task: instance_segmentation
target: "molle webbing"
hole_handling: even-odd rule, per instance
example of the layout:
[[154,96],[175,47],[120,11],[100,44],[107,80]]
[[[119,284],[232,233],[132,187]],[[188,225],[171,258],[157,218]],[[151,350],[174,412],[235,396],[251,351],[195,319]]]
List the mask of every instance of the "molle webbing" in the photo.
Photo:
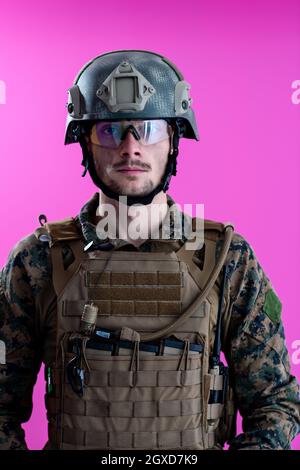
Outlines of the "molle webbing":
[[[204,221],[204,227],[209,233],[205,240],[205,265],[201,273],[193,261],[194,254],[192,250],[186,250],[184,245],[175,253],[178,259],[185,262],[189,267],[190,272],[195,281],[202,291],[200,296],[193,301],[188,307],[185,312],[181,314],[179,318],[169,325],[152,333],[145,333],[141,336],[144,341],[149,341],[169,334],[185,322],[196,308],[199,307],[215,284],[226,258],[232,237],[233,232],[233,228],[231,224],[225,225],[217,222],[209,221]],[[83,249],[82,242],[78,240],[78,232],[74,228],[74,220],[70,218],[65,221],[49,224],[45,224],[45,227],[50,234],[52,241],[52,259],[54,270],[56,274],[53,278],[54,287],[58,296],[74,273],[78,267],[74,261],[66,273],[62,266],[62,254],[59,244],[55,246],[55,241],[70,240],[77,240],[72,242],[72,247],[76,259],[76,253],[80,260]],[[216,241],[221,238],[222,230],[225,236],[221,252],[216,263],[215,252]],[[193,218],[193,228],[195,231],[196,223],[196,218]]]
[[[215,430],[222,415],[223,405],[209,399],[221,392],[222,380],[218,375],[212,376],[209,369],[210,342],[217,319],[219,290],[216,283],[228,251],[233,228],[205,220],[205,245],[197,255],[183,246],[176,252],[164,252],[163,243],[161,252],[146,253],[120,250],[84,252],[82,237],[75,220],[67,218],[65,222],[47,223],[35,235],[49,233],[53,267],[53,281],[57,296],[57,357],[53,372],[55,383],[55,395],[46,399],[47,409],[50,416],[49,436],[51,442],[64,449],[130,449],[134,448],[159,449],[206,449],[215,446]],[[74,358],[74,351],[68,347],[72,337],[78,335],[80,319],[84,305],[91,300],[99,309],[96,326],[115,330],[121,327],[126,340],[133,334],[136,347],[123,355],[113,355],[108,351],[85,348],[84,356],[86,365],[84,395],[76,396],[68,381],[67,366]],[[185,343],[184,351],[168,352],[162,356],[148,355],[139,348],[139,342],[168,338],[172,335]],[[64,270],[62,254],[62,241],[69,245],[74,255],[74,262]],[[190,354],[190,343],[197,343],[202,346],[197,353]],[[223,241],[220,254],[216,261],[216,242]]]

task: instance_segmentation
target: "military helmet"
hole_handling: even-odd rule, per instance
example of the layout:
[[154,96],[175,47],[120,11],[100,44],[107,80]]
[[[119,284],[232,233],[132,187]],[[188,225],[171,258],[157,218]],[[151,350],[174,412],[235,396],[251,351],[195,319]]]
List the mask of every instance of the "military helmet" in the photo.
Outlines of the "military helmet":
[[190,85],[184,79],[178,68],[163,56],[149,51],[125,50],[110,52],[96,57],[83,66],[75,79],[73,86],[68,90],[69,96],[67,105],[68,113],[65,138],[65,143],[69,144],[78,141],[77,132],[72,132],[77,123],[91,120],[152,119],[158,118],[181,119],[186,125],[182,137],[198,139],[198,133],[194,113],[191,107],[192,100],[189,96]]
[[167,191],[172,173],[176,175],[176,161],[179,138],[184,137],[198,140],[198,133],[194,113],[191,107],[192,100],[189,95],[190,85],[184,80],[183,76],[176,66],[166,58],[154,52],[137,50],[121,50],[106,53],[96,57],[83,66],[75,79],[73,86],[68,90],[67,117],[65,137],[65,144],[79,142],[83,151],[83,159],[82,163],[85,167],[84,175],[88,170],[95,184],[103,190],[109,197],[118,198],[98,177],[95,170],[92,157],[87,148],[84,136],[92,122],[99,120],[111,121],[125,120],[165,119],[174,127],[173,143],[173,154],[169,156],[168,164],[160,185],[147,197],[128,197],[128,205],[137,202],[147,205],[160,190]]

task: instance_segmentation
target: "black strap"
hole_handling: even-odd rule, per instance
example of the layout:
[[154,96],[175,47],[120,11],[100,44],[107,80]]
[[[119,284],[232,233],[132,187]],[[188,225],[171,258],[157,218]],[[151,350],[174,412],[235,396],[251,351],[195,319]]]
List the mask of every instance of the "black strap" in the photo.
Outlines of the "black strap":
[[218,313],[217,320],[216,331],[213,349],[213,353],[210,359],[210,367],[212,368],[215,366],[219,365],[220,361],[220,357],[222,344],[221,339],[221,332],[222,322],[223,306],[225,286],[227,274],[227,267],[224,265],[222,269],[223,273],[223,278],[221,286]]

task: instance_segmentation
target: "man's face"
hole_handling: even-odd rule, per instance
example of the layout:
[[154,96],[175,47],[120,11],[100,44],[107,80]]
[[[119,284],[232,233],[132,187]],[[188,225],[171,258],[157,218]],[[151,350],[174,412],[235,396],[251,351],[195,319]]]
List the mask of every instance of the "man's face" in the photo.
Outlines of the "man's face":
[[[171,136],[150,145],[145,145],[135,138],[133,134],[129,130],[124,140],[121,141],[117,148],[110,148],[101,144],[96,144],[91,141],[91,135],[87,142],[92,152],[96,171],[100,179],[111,189],[119,194],[131,196],[136,195],[147,195],[159,184],[166,168],[170,148]],[[170,128],[168,133],[172,134]]]

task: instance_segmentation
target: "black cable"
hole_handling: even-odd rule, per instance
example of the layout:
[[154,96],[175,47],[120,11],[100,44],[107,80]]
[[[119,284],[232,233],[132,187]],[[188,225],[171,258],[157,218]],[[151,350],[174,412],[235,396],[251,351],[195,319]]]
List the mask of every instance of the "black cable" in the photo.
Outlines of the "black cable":
[[219,302],[218,315],[217,320],[215,337],[213,349],[213,353],[210,359],[210,366],[211,368],[215,366],[219,365],[222,344],[221,343],[221,338],[222,316],[223,305],[225,286],[227,275],[227,266],[223,266],[222,270],[223,274],[223,278],[221,286],[220,298]]

